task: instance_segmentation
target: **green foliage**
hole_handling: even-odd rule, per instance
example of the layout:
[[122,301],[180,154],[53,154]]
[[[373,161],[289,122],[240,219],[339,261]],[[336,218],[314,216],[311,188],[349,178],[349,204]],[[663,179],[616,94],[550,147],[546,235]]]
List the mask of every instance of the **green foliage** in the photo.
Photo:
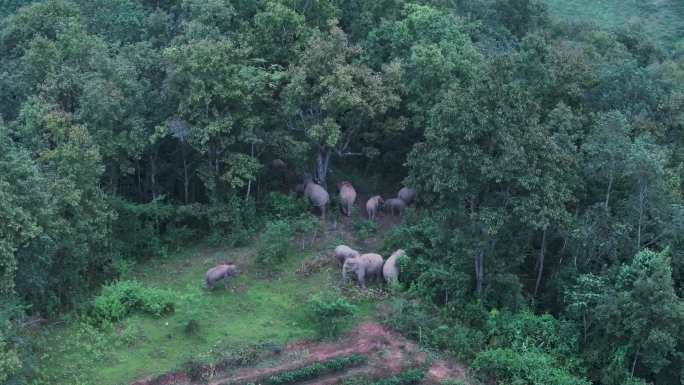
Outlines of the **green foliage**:
[[148,288],[136,281],[119,281],[115,283],[104,287],[101,294],[94,299],[92,313],[95,319],[100,322],[115,322],[123,319],[134,311],[138,311],[150,314],[158,317],[174,311],[175,306],[174,299],[174,295],[171,291],[162,289]]
[[293,236],[293,231],[290,223],[285,220],[275,220],[267,223],[265,229],[260,238],[257,260],[260,265],[265,268],[273,268],[285,260],[292,248]]
[[[284,194],[306,170],[329,189],[333,180],[353,180],[362,195],[395,191],[400,183],[417,188],[421,203],[384,237],[383,252],[404,249],[411,258],[400,261],[402,289],[411,301],[393,303],[414,318],[397,314],[391,323],[430,348],[445,350],[465,360],[478,359],[484,374],[515,383],[569,382],[585,374],[595,383],[682,383],[682,314],[684,207],[682,173],[684,166],[684,114],[681,1],[494,0],[264,1],[7,0],[0,3],[0,257],[0,295],[32,316],[51,318],[88,301],[104,282],[133,276],[133,266],[151,259],[162,266],[187,244],[207,237],[216,245],[245,246],[266,223],[259,250],[261,264],[274,265],[285,259],[296,235],[303,250],[317,239],[329,239],[303,199]],[[29,352],[38,336],[15,328],[24,315],[13,315],[0,338],[0,364],[14,382],[34,371]],[[87,383],[82,363],[102,362],[109,338],[79,326],[86,344],[68,347],[93,352],[73,366],[67,383]],[[195,307],[207,300],[194,291],[177,306],[185,308],[171,326],[179,331],[196,319],[201,325],[197,336],[208,336],[217,326]],[[184,347],[119,360],[165,365]],[[107,317],[123,317],[129,305],[101,299]],[[374,224],[363,222],[353,228],[361,240],[375,234]],[[276,172],[269,162],[279,157],[288,167]],[[143,332],[167,338],[160,327]]]
[[354,223],[354,229],[359,240],[364,241],[369,238],[375,235],[378,231],[379,225],[375,222],[370,220],[362,219]]
[[210,239],[214,242],[224,241],[233,246],[242,246],[248,243],[252,238],[254,229],[256,228],[256,210],[254,202],[250,200],[245,201],[235,196],[231,196],[227,202],[215,202],[206,207],[206,215],[210,231]]
[[396,375],[381,380],[375,381],[366,378],[356,379],[349,379],[344,381],[342,385],[416,385],[422,383],[425,373],[424,369],[412,369],[406,370]]
[[505,349],[497,348],[479,353],[473,363],[473,367],[485,376],[507,384],[535,385],[550,384],[559,385],[563,384],[574,385],[590,385],[589,381],[573,375],[568,371],[558,367],[557,363],[551,356],[534,350],[523,352],[517,352],[511,349]]
[[266,383],[270,385],[279,385],[295,383],[316,378],[322,375],[342,371],[352,367],[363,365],[367,362],[367,357],[362,355],[350,355],[331,359],[327,361],[320,362],[297,369],[272,376],[267,379]]
[[461,312],[469,314],[470,319],[460,320],[445,316],[418,301],[399,298],[390,303],[391,311],[384,316],[383,322],[394,330],[400,330],[402,334],[418,341],[421,346],[448,352],[463,360],[472,360],[479,351],[485,346],[486,336],[481,329],[484,322],[477,318],[483,318],[482,311],[478,306],[470,305]]
[[330,338],[338,336],[351,317],[358,311],[357,307],[349,303],[344,297],[337,295],[314,295],[309,300],[307,307],[309,319],[316,329],[320,337]]
[[[0,380],[4,383],[19,374],[22,367],[22,363],[18,352],[10,345],[8,340],[9,336],[4,332],[0,332]],[[10,330],[9,325],[3,325],[3,330]]]
[[414,385],[422,383],[425,374],[424,370],[420,369],[413,369],[402,372],[398,375],[387,378],[380,381],[373,382],[373,385]]
[[263,209],[263,216],[274,219],[279,219],[286,220],[299,217],[308,211],[308,206],[304,200],[291,194],[290,195],[286,195],[279,192],[270,192],[262,199]]
[[582,276],[575,287],[568,292],[568,310],[571,315],[580,319],[584,328],[585,352],[592,362],[603,368],[602,381],[611,384],[623,382],[637,364],[644,371],[656,373],[669,364],[677,350],[682,331],[680,326],[684,315],[683,303],[673,288],[671,262],[667,250],[659,253],[647,249],[637,254],[631,263],[623,264],[608,280],[590,276]]

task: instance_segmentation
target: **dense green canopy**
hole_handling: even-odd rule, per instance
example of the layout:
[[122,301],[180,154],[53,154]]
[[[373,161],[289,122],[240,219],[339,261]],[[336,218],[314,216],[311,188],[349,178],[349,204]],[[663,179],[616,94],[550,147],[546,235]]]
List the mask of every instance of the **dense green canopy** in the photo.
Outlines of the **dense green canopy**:
[[[418,189],[419,206],[393,231],[386,246],[406,249],[411,261],[403,270],[402,284],[443,320],[429,342],[470,361],[481,376],[511,384],[670,384],[684,382],[684,233],[684,60],[669,42],[655,40],[641,29],[606,27],[554,19],[541,0],[144,0],[15,0],[0,2],[0,223],[0,323],[9,325],[0,329],[0,382],[24,383],[34,375],[23,362],[27,342],[15,337],[16,320],[26,314],[53,317],[84,302],[95,289],[115,278],[121,261],[160,257],[172,245],[207,237],[237,244],[249,240],[249,232],[260,229],[259,211],[270,191],[293,188],[305,171],[330,190],[348,174],[381,181],[382,189],[393,192],[401,181]],[[275,158],[288,164],[283,176],[271,166]],[[466,338],[470,352],[455,347]]]

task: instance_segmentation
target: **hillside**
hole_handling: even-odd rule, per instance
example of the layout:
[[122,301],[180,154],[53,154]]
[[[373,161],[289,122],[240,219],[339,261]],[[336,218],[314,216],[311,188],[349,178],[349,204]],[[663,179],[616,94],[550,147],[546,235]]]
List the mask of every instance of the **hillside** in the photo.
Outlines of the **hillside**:
[[[10,0],[0,1],[0,385],[101,385],[248,381],[282,384],[405,385],[456,377],[455,384],[586,385],[667,385],[684,382],[684,7],[681,0]],[[367,254],[344,248],[337,251],[360,282],[383,273],[390,283],[373,283],[367,291],[340,281],[340,271],[330,254],[342,242]]]

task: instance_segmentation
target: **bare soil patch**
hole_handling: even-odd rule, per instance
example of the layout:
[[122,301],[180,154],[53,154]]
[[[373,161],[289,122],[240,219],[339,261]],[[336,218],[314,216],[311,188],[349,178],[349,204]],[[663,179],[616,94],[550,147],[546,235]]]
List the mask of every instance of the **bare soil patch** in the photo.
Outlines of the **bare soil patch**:
[[406,369],[430,364],[426,374],[425,384],[437,384],[447,378],[459,379],[468,384],[465,367],[457,362],[437,359],[429,361],[427,354],[421,351],[416,344],[397,333],[376,322],[369,321],[361,324],[335,342],[299,341],[289,344],[277,355],[271,351],[261,359],[274,362],[270,365],[258,364],[252,367],[229,369],[218,371],[215,366],[206,365],[205,372],[213,374],[208,382],[192,382],[184,372],[169,373],[158,377],[138,380],[131,385],[198,385],[202,383],[217,385],[260,383],[272,375],[318,362],[355,354],[362,354],[368,356],[368,363],[362,367],[352,368],[346,371],[325,376],[302,383],[308,385],[331,385],[340,383],[347,378],[362,377],[382,378],[397,374]]

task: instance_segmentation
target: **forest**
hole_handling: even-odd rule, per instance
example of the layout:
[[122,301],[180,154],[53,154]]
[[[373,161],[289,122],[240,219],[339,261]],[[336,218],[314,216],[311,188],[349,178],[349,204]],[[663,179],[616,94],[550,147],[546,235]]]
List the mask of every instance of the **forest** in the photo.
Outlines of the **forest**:
[[[360,320],[376,319],[435,357],[467,367],[467,379],[445,380],[444,384],[565,385],[684,385],[684,4],[681,0],[618,2],[642,16],[601,13],[583,1],[498,0],[2,0],[0,12],[0,384],[117,384],[182,368],[189,373],[228,354],[242,364],[259,354],[235,344],[270,341],[281,345],[302,338],[334,339]],[[339,269],[316,259],[343,242],[386,256],[402,248],[399,282],[390,287],[375,283],[367,290],[338,288]],[[414,188],[417,201],[399,215],[386,211],[366,220],[366,198],[376,195],[391,199],[403,185]],[[200,290],[207,266],[228,260],[242,266],[234,289]],[[298,383],[295,377],[365,364],[367,358],[353,356],[279,375],[279,383]],[[297,192],[306,174],[329,193],[331,201],[324,218]],[[339,211],[338,182],[351,181],[360,197],[349,218]],[[385,384],[416,383],[416,371],[386,379]],[[157,331],[169,323],[179,334]],[[345,384],[381,383],[351,378]],[[234,305],[250,315],[239,319]]]

